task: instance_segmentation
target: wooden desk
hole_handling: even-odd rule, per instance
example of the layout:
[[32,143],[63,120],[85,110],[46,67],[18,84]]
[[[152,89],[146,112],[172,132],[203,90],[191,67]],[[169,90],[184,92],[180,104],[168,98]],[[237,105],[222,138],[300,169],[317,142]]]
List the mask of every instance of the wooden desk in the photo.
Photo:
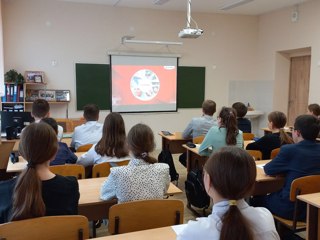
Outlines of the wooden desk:
[[[19,161],[20,162],[12,163],[10,159],[9,160],[7,168],[7,172],[10,173],[18,173],[20,172],[26,167],[27,163],[27,162],[23,157],[19,156]],[[78,157],[85,153],[86,152],[75,152],[75,155]]]
[[181,146],[186,143],[193,140],[191,139],[184,139],[181,132],[176,132],[169,136],[164,135],[162,132],[159,132],[159,134],[162,138],[162,150],[169,148],[169,149],[172,154],[181,153],[185,152],[185,149]]
[[181,145],[184,147],[187,152],[187,161],[186,159],[187,165],[187,173],[193,169],[197,168],[198,169],[202,169],[205,163],[208,158],[208,156],[203,156],[199,155],[199,148],[191,148],[189,147],[185,144]]
[[311,194],[301,195],[297,196],[297,198],[302,201],[307,203],[307,239],[312,240],[316,239],[319,240],[320,238],[320,210],[319,212],[320,204],[320,193],[315,193]]
[[8,140],[5,138],[1,138],[1,141],[4,142],[15,142],[15,144],[12,150],[12,152],[18,152],[19,142],[21,140],[17,139]]
[[129,233],[115,235],[107,236],[96,238],[93,239],[98,240],[147,240],[164,240],[162,239],[169,240],[175,240],[177,236],[171,226],[166,227],[158,228],[146,230],[133,232]]

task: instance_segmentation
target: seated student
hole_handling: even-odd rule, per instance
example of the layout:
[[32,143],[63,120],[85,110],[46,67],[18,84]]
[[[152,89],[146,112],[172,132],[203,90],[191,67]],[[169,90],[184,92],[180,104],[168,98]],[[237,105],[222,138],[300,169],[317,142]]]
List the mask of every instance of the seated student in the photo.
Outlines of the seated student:
[[251,123],[249,119],[245,118],[244,118],[247,113],[247,107],[241,102],[237,102],[232,105],[232,106],[236,111],[237,117],[237,121],[238,127],[242,132],[247,133],[251,133]]
[[308,105],[308,109],[307,114],[313,115],[314,116],[318,118],[320,118],[320,108],[319,104],[313,103],[315,104],[312,104]]
[[[267,175],[285,175],[285,182],[283,188],[277,192],[265,196],[259,197],[254,197],[251,203],[255,206],[262,206],[268,208],[273,213],[280,217],[292,220],[293,219],[294,203],[289,200],[289,195],[292,181],[298,178],[310,175],[320,174],[320,145],[315,140],[320,130],[320,121],[316,117],[309,115],[301,115],[296,118],[294,125],[293,138],[295,144],[288,144],[281,147],[278,155],[270,162],[264,166],[264,170]],[[301,204],[298,211],[299,213],[298,220],[305,220],[306,214],[306,205]]]
[[207,217],[197,218],[197,221],[189,221],[183,230],[177,235],[177,240],[187,240],[192,239],[211,240],[215,239],[226,240],[241,240],[245,239],[268,240],[280,239],[275,227],[273,217],[267,209],[259,207],[255,208],[248,205],[244,198],[249,196],[254,186],[256,178],[256,165],[253,159],[245,150],[235,147],[224,147],[210,156],[204,167],[204,182],[205,190],[212,199],[214,204],[212,209],[212,213]]
[[[212,126],[217,125],[217,123],[216,119],[213,119],[213,116],[216,111],[216,104],[214,101],[210,100],[205,100],[202,104],[202,116],[193,118],[192,119],[187,126],[183,133],[183,138],[193,138],[204,135],[207,133]],[[186,152],[179,156],[179,160],[182,165],[186,166]]]
[[144,124],[137,124],[130,129],[127,139],[128,146],[132,156],[131,160],[127,166],[117,167],[113,167],[109,176],[103,184],[101,188],[100,195],[101,199],[106,200],[117,198],[119,203],[124,202],[137,200],[156,199],[162,199],[168,188],[170,182],[169,169],[169,165],[162,163],[157,163],[157,160],[149,155],[155,149],[154,136],[151,128]]
[[[19,146],[19,151],[21,155],[28,163],[26,169],[23,170],[18,177],[6,182],[10,187],[14,187],[10,201],[3,203],[7,206],[1,206],[0,209],[6,209],[7,213],[1,213],[1,216],[10,215],[10,220],[14,221],[44,216],[63,215],[76,215],[78,212],[78,201],[80,196],[78,183],[76,177],[65,177],[53,174],[49,168],[49,162],[55,157],[58,147],[56,134],[48,124],[40,122],[41,123],[33,123],[26,127],[21,134]],[[6,188],[6,192],[0,192],[1,198],[6,195],[11,193]],[[4,188],[0,187],[0,191]]]
[[[236,111],[232,108],[223,107],[220,112],[218,118],[218,126],[214,126],[209,130],[200,146],[199,150],[199,154],[209,156],[212,151],[216,151],[222,147],[229,145],[235,145],[242,148],[243,146],[243,138],[242,131],[238,129],[237,125],[236,116]],[[211,148],[213,149],[208,149]]]
[[[34,101],[32,105],[32,109],[31,113],[32,117],[34,117],[36,123],[40,122],[41,118],[45,118],[50,116],[50,106],[48,102],[46,100],[42,99],[38,99]],[[58,139],[60,142],[63,137],[63,130],[62,126],[58,125]]]
[[93,104],[88,104],[84,106],[84,110],[83,117],[85,118],[86,122],[86,123],[79,126],[75,127],[74,132],[72,138],[71,147],[77,150],[79,146],[85,145],[88,144],[95,144],[101,139],[102,135],[102,129],[103,125],[101,123],[97,122],[99,118],[99,109],[97,105]]
[[86,167],[92,165],[104,162],[117,162],[129,159],[128,152],[125,141],[126,139],[125,125],[122,117],[119,113],[111,112],[106,116],[103,127],[102,137],[97,144],[93,145],[89,150],[89,151],[78,158],[77,164],[80,164]]
[[[76,163],[76,162],[78,158],[69,148],[66,143],[60,142],[59,140],[58,145],[58,151],[54,159],[50,162],[50,166],[57,165],[72,164]],[[40,121],[46,123],[52,127],[56,134],[58,133],[58,126],[56,121],[52,118],[44,118]]]
[[247,145],[246,149],[249,150],[258,150],[262,152],[262,159],[270,159],[271,151],[276,148],[278,148],[283,145],[285,144],[289,144],[294,143],[292,139],[283,129],[287,122],[287,120],[286,116],[283,112],[277,111],[273,111],[275,112],[271,112],[268,116],[268,128],[273,132],[270,134],[265,135],[258,140],[254,142]]

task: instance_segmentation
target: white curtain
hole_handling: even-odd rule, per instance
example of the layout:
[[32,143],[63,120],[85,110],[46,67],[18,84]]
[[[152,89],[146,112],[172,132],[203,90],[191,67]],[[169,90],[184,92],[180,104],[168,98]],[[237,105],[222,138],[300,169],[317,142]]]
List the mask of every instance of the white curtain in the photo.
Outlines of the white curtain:
[[[4,61],[3,44],[3,30],[2,11],[1,0],[0,3],[0,96],[3,96],[4,94]],[[1,103],[1,98],[0,101]]]

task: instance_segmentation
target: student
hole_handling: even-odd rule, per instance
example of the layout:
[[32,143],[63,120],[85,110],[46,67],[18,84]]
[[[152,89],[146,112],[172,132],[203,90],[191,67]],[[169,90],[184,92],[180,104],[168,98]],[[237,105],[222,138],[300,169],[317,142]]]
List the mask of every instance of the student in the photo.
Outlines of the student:
[[[57,165],[72,164],[76,163],[76,162],[78,158],[69,148],[66,143],[60,142],[59,140],[58,145],[58,151],[54,159],[50,162],[50,166]],[[44,118],[40,121],[46,123],[52,127],[56,134],[58,133],[58,126],[56,121],[52,118]]]
[[313,103],[315,104],[312,104],[308,105],[308,109],[307,114],[310,114],[318,118],[320,118],[320,108],[319,104]]
[[272,132],[271,134],[267,134],[262,137],[258,140],[254,142],[247,145],[246,149],[249,150],[258,150],[262,152],[262,159],[270,159],[271,151],[276,148],[278,148],[283,145],[285,144],[289,144],[294,143],[292,139],[283,129],[287,122],[287,120],[286,116],[283,112],[277,111],[273,111],[275,112],[271,112],[268,116],[268,127]]
[[[7,213],[0,215],[10,215],[12,221],[44,216],[61,215],[74,215],[78,213],[79,188],[76,177],[65,177],[53,174],[49,168],[49,162],[55,157],[58,147],[56,134],[48,124],[40,122],[31,124],[25,128],[21,135],[19,146],[19,151],[21,155],[28,163],[26,169],[23,170],[18,177],[8,182],[11,187],[14,187],[12,199],[6,203],[8,207],[1,206],[1,209],[7,208]],[[10,194],[10,190],[5,192],[0,192],[1,198],[5,195]],[[8,210],[12,206],[12,211]]]
[[243,149],[229,146],[223,148],[211,155],[204,167],[204,185],[207,193],[212,199],[214,204],[212,209],[212,213],[207,217],[197,218],[197,221],[189,221],[185,228],[177,235],[177,240],[189,240],[193,239],[210,240],[214,239],[227,240],[241,240],[246,239],[267,240],[280,239],[275,227],[273,218],[270,212],[264,208],[255,208],[248,205],[244,199],[249,196],[254,186],[256,178],[256,165],[252,157]]
[[[267,175],[285,175],[285,182],[283,188],[277,192],[265,196],[252,198],[252,204],[256,206],[262,206],[268,208],[273,213],[280,217],[292,220],[293,219],[294,203],[289,200],[289,195],[292,181],[295,179],[306,176],[320,174],[320,144],[316,143],[316,138],[320,130],[320,121],[316,117],[309,115],[301,115],[296,118],[294,125],[293,138],[295,144],[288,144],[281,147],[278,155],[270,162],[264,166],[264,170]],[[298,209],[299,215],[297,220],[305,220],[306,214],[306,206],[302,203]]]
[[[207,133],[212,126],[217,125],[217,123],[216,119],[213,119],[213,116],[216,111],[216,104],[214,101],[210,100],[205,100],[202,104],[202,116],[193,118],[192,119],[187,126],[183,133],[183,138],[193,138],[204,135]],[[180,163],[186,167],[186,152],[185,152],[179,156],[179,159]]]
[[242,132],[247,133],[251,133],[251,123],[249,119],[245,118],[244,118],[247,113],[247,107],[241,102],[237,102],[232,105],[232,106],[236,111],[237,117],[237,121],[238,127]]
[[[42,118],[45,118],[50,116],[50,106],[48,102],[46,100],[42,99],[38,99],[34,101],[32,105],[32,110],[31,114],[33,118],[34,117],[36,123],[39,123]],[[60,142],[63,137],[63,130],[62,126],[58,125],[58,139]]]
[[102,130],[103,126],[101,123],[97,122],[99,118],[99,109],[97,105],[93,104],[88,104],[84,106],[84,110],[83,117],[85,118],[86,122],[80,126],[75,127],[74,132],[72,138],[71,147],[77,150],[79,146],[85,145],[88,144],[95,144],[101,139],[102,135]]
[[149,155],[155,149],[154,136],[151,128],[144,124],[137,124],[131,128],[128,134],[127,141],[132,158],[127,166],[117,167],[111,168],[111,172],[107,179],[102,185],[100,195],[101,199],[106,200],[117,198],[119,203],[129,201],[151,199],[162,199],[168,188],[170,182],[169,169],[169,165],[162,163],[157,163],[157,160]]
[[127,148],[125,143],[126,139],[125,125],[122,117],[119,113],[113,112],[109,113],[105,119],[102,132],[102,137],[99,142],[91,147],[88,152],[84,154],[78,159],[77,164],[80,164],[86,167],[92,165],[104,162],[118,162],[129,159],[128,152]]
[[[222,147],[229,145],[235,145],[242,148],[243,146],[243,138],[242,131],[238,130],[235,110],[232,108],[223,107],[220,112],[218,118],[218,126],[214,126],[209,130],[200,146],[199,150],[199,154],[209,156],[212,151],[216,151]],[[212,150],[208,149],[212,147]]]

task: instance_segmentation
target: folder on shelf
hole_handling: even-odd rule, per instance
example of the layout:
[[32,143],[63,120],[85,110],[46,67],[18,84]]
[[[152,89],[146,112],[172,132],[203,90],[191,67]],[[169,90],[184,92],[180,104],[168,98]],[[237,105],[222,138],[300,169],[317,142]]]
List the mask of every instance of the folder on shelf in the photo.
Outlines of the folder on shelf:
[[18,86],[17,85],[13,85],[13,102],[17,102],[17,90]]

